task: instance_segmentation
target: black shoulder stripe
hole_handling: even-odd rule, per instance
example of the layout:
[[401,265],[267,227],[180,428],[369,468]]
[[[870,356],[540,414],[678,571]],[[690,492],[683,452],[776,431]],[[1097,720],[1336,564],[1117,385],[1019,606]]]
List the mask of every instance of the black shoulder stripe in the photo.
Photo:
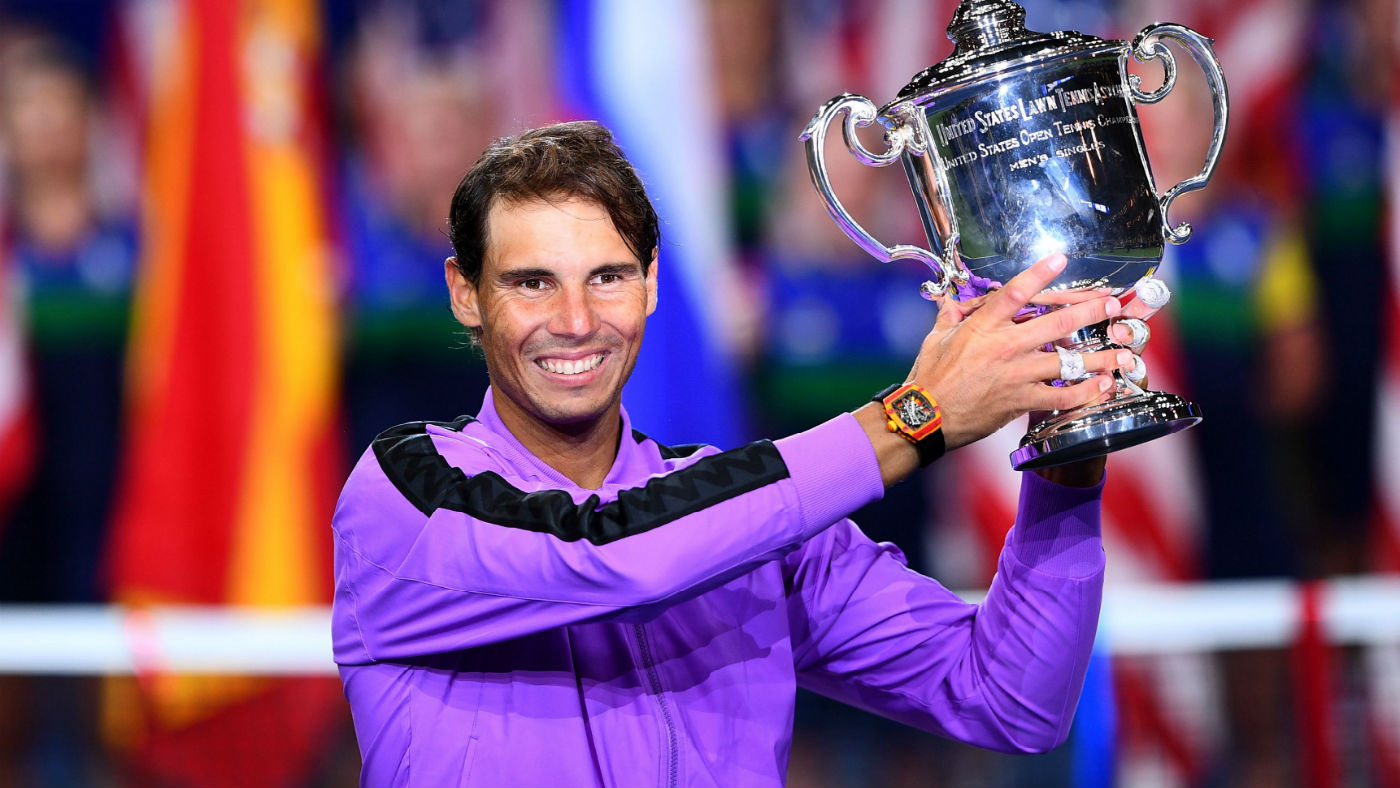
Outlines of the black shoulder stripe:
[[705,448],[706,444],[686,444],[674,446],[668,446],[652,439],[644,433],[634,429],[632,433],[634,440],[639,443],[651,440],[657,445],[661,457],[666,460],[683,458],[691,456],[701,449]]
[[[702,459],[680,471],[653,478],[643,486],[622,491],[617,500],[601,506],[596,494],[578,505],[562,489],[525,493],[492,471],[469,476],[448,463],[437,451],[427,432],[428,421],[399,426],[378,436],[372,447],[384,473],[406,499],[427,516],[440,508],[460,512],[493,524],[552,534],[565,541],[585,540],[600,545],[645,532],[790,476],[777,448],[767,440]],[[460,430],[467,422],[460,420],[438,426]]]
[[[453,475],[465,478],[464,474],[438,457],[436,463],[421,450],[424,444],[435,457],[436,451],[427,432],[427,426],[434,426],[459,432],[475,418],[464,415],[451,422],[430,421],[412,422],[393,427],[379,434],[372,443],[374,454],[390,480],[404,497],[425,514],[431,514],[438,506],[437,499],[439,492],[451,485]],[[396,458],[398,471],[389,474],[387,458]]]

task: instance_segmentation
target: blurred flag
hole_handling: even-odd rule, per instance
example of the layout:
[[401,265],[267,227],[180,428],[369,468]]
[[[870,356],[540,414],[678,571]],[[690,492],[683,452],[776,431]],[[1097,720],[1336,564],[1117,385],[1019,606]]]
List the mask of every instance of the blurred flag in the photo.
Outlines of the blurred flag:
[[8,254],[0,258],[0,525],[28,477],[33,459],[32,451],[33,429],[27,386],[27,375],[19,297]]
[[559,76],[565,113],[580,119],[595,119],[609,127],[641,176],[662,220],[662,238],[659,259],[659,306],[648,321],[646,339],[623,398],[636,427],[665,443],[705,442],[730,448],[746,438],[735,360],[740,322],[749,308],[734,265],[728,225],[726,170],[707,53],[705,8],[693,0],[564,0],[559,12]]
[[[137,296],[129,372],[128,448],[109,564],[114,598],[129,604],[291,606],[329,603],[329,523],[335,492],[336,351],[330,265],[318,170],[323,118],[315,94],[321,28],[316,0],[168,0],[140,5],[142,29],[154,61],[148,67],[144,225],[147,253]],[[159,673],[158,652],[135,686],[113,686],[107,730],[132,747],[134,765],[149,781],[193,785],[280,785],[300,782],[313,762],[340,691],[336,681],[193,677]]]
[[[1379,436],[1376,441],[1379,508],[1377,569],[1400,573],[1400,13],[1392,12],[1393,29],[1391,39],[1390,66],[1390,99],[1386,147],[1387,220],[1385,224],[1389,269],[1383,360],[1377,418]],[[1400,649],[1373,648],[1368,656],[1372,665],[1369,728],[1376,784],[1390,788],[1400,787],[1400,705],[1394,701],[1400,697]]]
[[[1380,565],[1389,571],[1400,572],[1400,75],[1391,78],[1392,95],[1390,104],[1387,145],[1387,175],[1388,221],[1386,226],[1389,257],[1389,290],[1386,302],[1388,330],[1383,343],[1385,349],[1377,421],[1379,429],[1377,469],[1379,475],[1376,486],[1380,497]],[[1393,75],[1400,71],[1400,31],[1396,31],[1391,71]]]

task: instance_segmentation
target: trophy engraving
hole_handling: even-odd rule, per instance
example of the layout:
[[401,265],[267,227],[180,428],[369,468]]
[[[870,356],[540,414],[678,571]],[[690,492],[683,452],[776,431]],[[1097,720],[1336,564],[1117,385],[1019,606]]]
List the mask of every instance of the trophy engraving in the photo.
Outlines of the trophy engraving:
[[[1218,162],[1228,123],[1227,86],[1209,39],[1176,23],[1146,27],[1132,42],[1106,40],[1073,31],[1042,33],[1026,29],[1024,8],[1010,0],[962,0],[947,30],[956,47],[950,56],[920,73],[884,108],[855,94],[841,94],[820,108],[803,133],[812,180],[834,220],[859,246],[883,262],[910,258],[924,263],[933,275],[921,291],[931,299],[951,290],[954,298],[967,299],[995,289],[1048,253],[1063,252],[1070,263],[1048,290],[1107,288],[1122,296],[1158,269],[1166,243],[1181,244],[1191,237],[1190,225],[1171,226],[1168,209],[1177,196],[1206,186]],[[1044,467],[1079,460],[1135,445],[1199,423],[1200,407],[1175,395],[1142,389],[1121,375],[1114,398],[1107,403],[1055,414],[1032,427],[1011,459],[1017,469]],[[1201,174],[1162,192],[1156,188],[1140,130],[1137,108],[1164,100],[1176,84],[1177,65],[1168,41],[1183,47],[1204,70],[1214,103],[1214,132]],[[841,115],[846,146],[860,162],[877,168],[901,162],[914,195],[929,246],[886,246],[865,231],[838,200],[826,173],[824,144],[829,125]],[[1106,321],[1060,342],[1069,350],[1091,351],[1113,346]],[[1129,58],[1163,63],[1164,83],[1149,94],[1127,67]],[[862,145],[855,131],[877,122],[884,128],[887,150],[876,154]]]

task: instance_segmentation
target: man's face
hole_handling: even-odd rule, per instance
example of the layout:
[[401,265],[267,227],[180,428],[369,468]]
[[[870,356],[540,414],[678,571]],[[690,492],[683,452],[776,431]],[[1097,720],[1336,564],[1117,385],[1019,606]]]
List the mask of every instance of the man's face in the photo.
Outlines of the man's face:
[[450,258],[445,270],[455,316],[465,327],[481,329],[480,337],[498,405],[504,416],[522,416],[552,426],[584,425],[615,412],[622,388],[636,362],[646,319],[656,306],[656,263],[644,276],[641,265],[616,230],[605,208],[588,200],[570,199],[556,202],[497,203],[488,214],[489,242],[478,286],[461,276]]

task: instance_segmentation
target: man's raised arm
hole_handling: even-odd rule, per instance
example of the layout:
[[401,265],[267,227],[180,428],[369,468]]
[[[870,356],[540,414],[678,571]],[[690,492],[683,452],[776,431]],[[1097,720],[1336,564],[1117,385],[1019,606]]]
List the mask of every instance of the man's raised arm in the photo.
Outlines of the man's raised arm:
[[[505,478],[488,455],[448,426],[426,426],[410,434],[386,433],[362,459],[346,486],[335,516],[337,591],[336,659],[344,664],[464,649],[674,602],[707,591],[784,554],[882,494],[883,487],[908,475],[918,464],[913,444],[887,431],[880,411],[869,405],[793,437],[699,457],[695,462],[635,487],[600,491],[591,496]],[[1062,257],[1042,261],[971,309],[948,301],[916,361],[910,378],[933,393],[943,407],[949,447],[968,444],[1032,409],[1074,406],[1098,398],[1105,376],[1061,389],[1043,383],[1057,376],[1058,361],[1041,346],[1111,313],[1117,301],[1102,297],[1017,324],[1017,312],[1064,267]],[[1084,356],[1091,372],[1124,364],[1112,351]],[[456,444],[461,454],[450,462],[440,449]]]

